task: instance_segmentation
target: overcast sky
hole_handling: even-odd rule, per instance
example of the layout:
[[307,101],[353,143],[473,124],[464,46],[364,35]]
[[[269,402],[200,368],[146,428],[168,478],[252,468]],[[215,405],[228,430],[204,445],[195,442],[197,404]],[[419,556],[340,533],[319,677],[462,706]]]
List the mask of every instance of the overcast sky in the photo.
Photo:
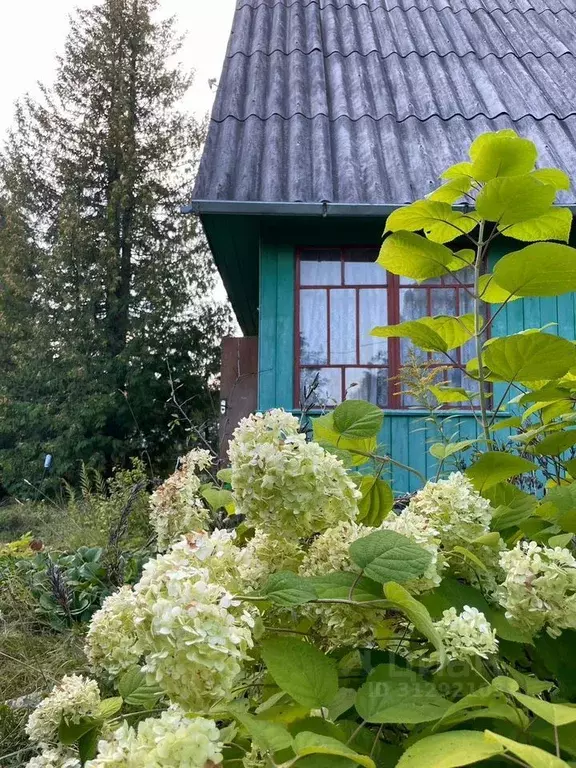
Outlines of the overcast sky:
[[[68,17],[75,7],[89,7],[96,0],[1,0],[0,26],[0,141],[11,122],[15,100],[28,91],[34,93],[36,81],[51,82],[54,76],[55,56],[62,51],[68,27]],[[208,87],[208,79],[219,77],[231,26],[235,0],[160,0],[163,15],[177,15],[180,31],[189,33],[180,57],[185,66],[196,70],[196,82],[190,97],[190,107],[200,115],[210,110],[214,94]]]

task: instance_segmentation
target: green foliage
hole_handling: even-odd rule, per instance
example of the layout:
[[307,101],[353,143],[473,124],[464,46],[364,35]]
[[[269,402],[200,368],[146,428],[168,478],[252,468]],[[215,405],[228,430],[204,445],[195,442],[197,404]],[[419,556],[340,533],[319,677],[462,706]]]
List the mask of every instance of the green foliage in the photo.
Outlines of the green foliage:
[[399,582],[405,582],[421,576],[429,565],[431,560],[430,554],[424,549],[416,545],[407,537],[392,531],[377,531],[357,540],[350,546],[350,556],[352,560],[361,570],[362,574],[375,581],[384,584],[394,581]]
[[26,498],[31,492],[25,481],[40,484],[45,453],[54,456],[53,470],[43,483],[43,491],[55,492],[63,475],[71,482],[81,460],[107,474],[113,466],[127,466],[131,455],[153,460],[158,475],[172,466],[191,435],[173,396],[187,405],[189,420],[213,438],[215,417],[209,380],[218,372],[220,339],[230,326],[229,311],[212,298],[215,272],[197,218],[180,214],[193,183],[206,128],[187,114],[182,105],[193,79],[173,62],[180,43],[173,22],[158,18],[156,0],[124,3],[111,2],[78,11],[72,21],[54,85],[43,89],[38,100],[24,98],[16,109],[14,126],[1,157],[0,193],[5,211],[0,236],[0,409],[0,477],[11,494]]

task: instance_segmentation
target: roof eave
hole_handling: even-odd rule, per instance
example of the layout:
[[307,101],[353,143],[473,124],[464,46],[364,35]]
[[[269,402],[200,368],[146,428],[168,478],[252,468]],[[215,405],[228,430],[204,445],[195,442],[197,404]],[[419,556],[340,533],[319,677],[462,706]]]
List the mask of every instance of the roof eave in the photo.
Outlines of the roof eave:
[[182,213],[199,215],[207,213],[216,214],[282,216],[307,216],[330,217],[338,216],[343,217],[349,216],[358,217],[385,217],[398,208],[403,207],[407,203],[389,204],[348,204],[321,202],[317,203],[297,202],[278,202],[215,200],[196,200],[182,208]]

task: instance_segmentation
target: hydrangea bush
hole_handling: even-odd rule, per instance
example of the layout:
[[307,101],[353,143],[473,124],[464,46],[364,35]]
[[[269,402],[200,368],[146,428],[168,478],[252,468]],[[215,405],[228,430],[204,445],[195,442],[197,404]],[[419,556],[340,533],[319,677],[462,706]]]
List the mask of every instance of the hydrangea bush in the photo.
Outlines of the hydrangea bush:
[[[459,318],[433,318],[374,330],[374,335],[408,337],[427,352],[446,353],[472,341],[478,354],[465,373],[477,383],[479,393],[430,384],[440,403],[466,398],[478,423],[478,438],[432,445],[439,472],[398,509],[385,473],[397,460],[377,443],[384,414],[372,404],[352,399],[313,421],[311,442],[297,418],[278,409],[242,420],[230,445],[230,471],[219,476],[226,486],[205,489],[201,479],[210,456],[193,451],[152,499],[159,554],[146,565],[140,581],[113,594],[94,617],[86,638],[86,654],[95,678],[66,677],[30,716],[29,736],[39,749],[28,768],[336,768],[456,768],[467,765],[563,768],[576,764],[576,559],[573,553],[576,464],[564,453],[574,442],[576,346],[542,331],[486,340],[491,321],[481,307],[541,293],[549,296],[576,290],[576,252],[567,246],[543,241],[567,239],[565,211],[550,206],[567,179],[556,169],[535,170],[536,148],[509,130],[479,137],[470,148],[470,160],[446,171],[446,183],[428,198],[390,215],[380,261],[387,270],[417,280],[474,267],[473,314]],[[511,238],[540,241],[506,256],[486,275],[490,243],[502,232]],[[237,513],[243,521],[234,532],[215,529],[211,508]],[[494,399],[500,391],[501,404],[523,411],[502,423]],[[539,496],[521,490],[526,477],[543,487]],[[461,470],[466,450],[471,454],[466,471],[449,471],[456,456]],[[464,196],[466,211],[451,206]]]

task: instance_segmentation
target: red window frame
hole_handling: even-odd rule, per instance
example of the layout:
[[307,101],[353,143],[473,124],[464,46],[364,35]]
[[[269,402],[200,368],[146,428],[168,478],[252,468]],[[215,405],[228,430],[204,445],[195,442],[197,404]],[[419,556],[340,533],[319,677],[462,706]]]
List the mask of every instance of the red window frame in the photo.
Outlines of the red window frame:
[[[387,272],[386,284],[378,283],[347,284],[345,280],[345,263],[352,261],[363,261],[357,258],[346,260],[346,255],[359,250],[378,252],[379,246],[362,246],[328,247],[304,246],[296,248],[294,357],[295,362],[294,399],[294,408],[301,407],[301,373],[303,369],[339,369],[341,373],[341,398],[346,394],[345,369],[388,369],[387,394],[387,403],[384,407],[391,410],[410,410],[411,406],[403,404],[397,377],[402,367],[401,354],[401,339],[394,338],[388,339],[388,364],[368,363],[360,363],[360,330],[359,291],[366,289],[387,290],[387,325],[393,325],[400,322],[400,294],[403,287],[426,292],[427,316],[432,314],[432,291],[441,288],[454,288],[456,295],[456,314],[461,315],[461,292],[464,285],[456,281],[444,282],[444,278],[438,278],[438,282],[422,284],[413,283],[403,285],[400,277]],[[300,359],[300,325],[301,307],[300,298],[302,289],[326,290],[327,333],[327,364],[301,364]],[[331,330],[330,291],[338,288],[355,291],[356,329],[356,363],[331,364]],[[301,262],[305,253],[319,253],[323,251],[333,253],[339,251],[341,270],[340,284],[301,284]],[[454,367],[448,361],[433,361],[432,365],[439,367]],[[461,348],[453,352],[456,361],[461,362]],[[456,406],[459,411],[469,408],[465,403]],[[428,359],[432,361],[432,355],[428,352]]]

